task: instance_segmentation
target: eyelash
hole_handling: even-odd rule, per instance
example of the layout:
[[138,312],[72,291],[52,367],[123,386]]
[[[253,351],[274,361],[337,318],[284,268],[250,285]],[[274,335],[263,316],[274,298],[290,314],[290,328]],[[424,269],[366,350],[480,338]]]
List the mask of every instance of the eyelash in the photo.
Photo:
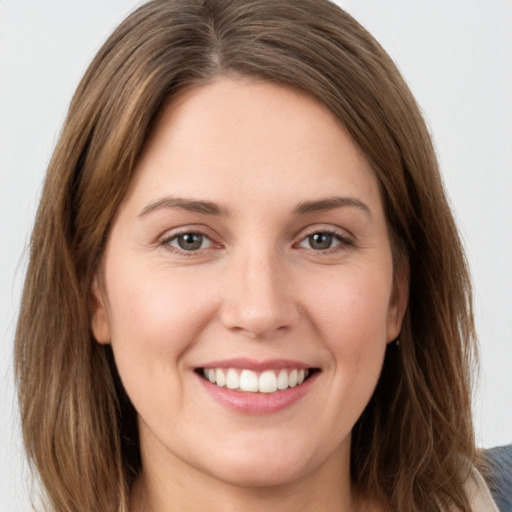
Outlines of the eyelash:
[[[191,229],[191,230],[182,231],[171,235],[166,237],[160,241],[158,245],[167,249],[174,253],[187,257],[192,257],[196,256],[212,246],[221,247],[221,245],[214,242],[210,236],[200,230]],[[196,250],[188,250],[181,248],[173,246],[171,242],[175,241],[177,242],[180,237],[188,236],[187,235],[195,236],[199,236],[202,238],[201,245],[205,240],[209,241],[209,247],[205,248],[199,248]]]
[[[355,247],[354,241],[345,234],[337,230],[330,228],[312,230],[301,237],[299,241],[293,244],[293,247],[300,248],[313,251],[314,254],[327,255],[332,254]],[[187,257],[192,257],[197,256],[213,246],[215,248],[222,248],[222,245],[213,241],[211,237],[201,230],[196,230],[192,229],[172,234],[162,239],[158,245],[167,249],[174,253]],[[205,240],[209,240],[209,246],[205,248],[201,248],[190,250],[183,249],[172,245],[171,242],[178,241],[179,238],[189,235],[202,237],[201,246]],[[315,235],[326,235],[331,237],[338,242],[335,246],[320,250],[313,249],[312,247],[302,247],[302,244]]]
[[325,255],[337,253],[341,250],[346,250],[356,246],[355,245],[354,241],[344,233],[335,229],[330,228],[320,229],[317,228],[308,233],[307,232],[295,246],[299,246],[315,235],[327,235],[338,242],[334,247],[329,247],[322,250],[316,250],[310,247],[309,249],[313,251],[316,254],[320,254]]

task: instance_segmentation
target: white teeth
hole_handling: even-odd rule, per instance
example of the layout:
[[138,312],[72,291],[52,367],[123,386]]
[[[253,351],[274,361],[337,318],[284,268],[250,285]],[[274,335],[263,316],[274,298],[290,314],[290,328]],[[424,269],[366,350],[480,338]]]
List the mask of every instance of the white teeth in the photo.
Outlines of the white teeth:
[[230,368],[227,373],[226,378],[226,387],[229,389],[238,389],[240,386],[240,378],[237,372],[232,368]]
[[277,379],[274,371],[269,370],[262,373],[259,378],[259,391],[265,393],[271,393],[277,391]]
[[277,378],[277,388],[281,390],[286,389],[288,386],[288,375],[287,371],[283,369],[279,373],[278,377]]
[[243,391],[255,392],[259,391],[259,380],[257,375],[254,371],[244,369],[240,376],[240,390]]
[[284,369],[278,370],[265,370],[259,376],[256,372],[247,369],[239,370],[232,368],[225,369],[218,368],[214,369],[203,369],[203,377],[213,383],[220,387],[248,392],[272,393],[302,384],[309,375],[309,370],[301,369],[296,369],[288,370]]
[[216,382],[218,386],[224,386],[225,384],[225,375],[222,369],[216,369],[215,378],[216,378]]

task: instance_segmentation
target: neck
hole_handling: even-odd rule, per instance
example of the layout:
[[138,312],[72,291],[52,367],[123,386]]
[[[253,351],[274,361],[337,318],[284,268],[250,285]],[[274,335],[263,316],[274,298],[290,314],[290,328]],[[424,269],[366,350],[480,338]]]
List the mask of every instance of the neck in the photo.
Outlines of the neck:
[[179,489],[154,485],[142,474],[133,487],[131,511],[136,512],[185,512],[201,510],[208,510],[212,512],[233,512],[241,510],[245,512],[261,512],[261,510],[271,510],[275,512],[305,512],[321,510],[325,512],[356,512],[362,509],[353,497],[352,493],[344,494],[340,492],[322,491],[320,486],[315,489],[298,489],[291,486],[277,486],[273,488],[243,488],[217,489],[214,494],[203,492],[193,494],[184,489]]

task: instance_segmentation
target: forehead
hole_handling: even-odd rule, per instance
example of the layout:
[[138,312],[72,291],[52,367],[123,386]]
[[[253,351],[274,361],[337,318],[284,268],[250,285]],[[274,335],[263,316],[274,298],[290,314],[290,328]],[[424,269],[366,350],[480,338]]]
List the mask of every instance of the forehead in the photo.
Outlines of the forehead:
[[316,195],[362,194],[375,200],[379,194],[377,180],[367,161],[336,118],[325,106],[305,93],[289,88],[265,82],[242,79],[222,79],[210,84],[184,90],[164,107],[144,147],[128,196],[154,196],[164,192],[180,195],[212,196],[219,193],[233,200],[250,192],[262,198],[285,201],[292,194],[306,196],[290,198],[295,201],[307,200]]

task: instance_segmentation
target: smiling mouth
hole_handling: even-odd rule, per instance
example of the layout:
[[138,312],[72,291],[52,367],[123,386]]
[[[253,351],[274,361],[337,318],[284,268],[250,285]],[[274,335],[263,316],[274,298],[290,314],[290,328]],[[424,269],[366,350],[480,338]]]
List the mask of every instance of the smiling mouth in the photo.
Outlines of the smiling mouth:
[[195,371],[203,378],[218,387],[222,387],[236,391],[252,393],[264,393],[271,394],[301,385],[318,370],[314,368],[306,369],[296,369],[292,368],[288,369],[266,370],[261,372],[257,372],[248,369],[222,368],[199,368]]

